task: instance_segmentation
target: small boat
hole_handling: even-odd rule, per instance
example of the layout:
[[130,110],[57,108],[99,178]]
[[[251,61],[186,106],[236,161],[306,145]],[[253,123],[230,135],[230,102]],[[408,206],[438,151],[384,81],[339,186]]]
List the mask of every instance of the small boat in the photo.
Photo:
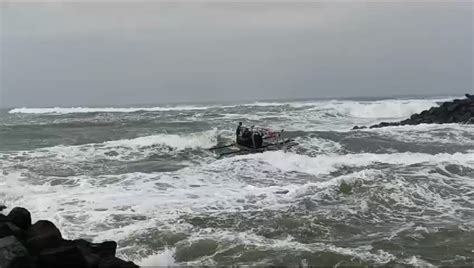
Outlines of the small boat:
[[269,129],[265,129],[255,128],[255,130],[252,126],[252,131],[250,131],[246,128],[242,135],[238,135],[235,142],[228,145],[219,146],[208,149],[213,150],[228,149],[218,155],[221,156],[239,154],[260,153],[268,151],[286,150],[291,147],[297,145],[295,141],[291,139],[282,139],[281,134],[285,131],[277,132],[273,131]]
[[283,150],[285,151],[291,147],[292,147],[298,144],[293,140],[289,139],[285,139],[285,140],[277,142],[269,143],[264,143],[262,147],[258,148],[253,148],[241,145],[237,143],[234,143],[230,145],[225,147],[226,148],[230,149],[230,151],[224,152],[219,155],[221,158],[221,156],[237,154],[261,153],[268,151],[274,151]]

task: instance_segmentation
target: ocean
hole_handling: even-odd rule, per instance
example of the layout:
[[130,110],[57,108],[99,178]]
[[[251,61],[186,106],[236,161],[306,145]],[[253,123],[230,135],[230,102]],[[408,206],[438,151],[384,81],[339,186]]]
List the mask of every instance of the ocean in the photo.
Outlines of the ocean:
[[[353,126],[401,120],[452,98],[406,98],[371,100],[319,100],[137,106],[133,107],[19,108],[0,111],[0,203],[10,207],[23,206],[32,212],[33,220],[47,219],[56,224],[66,239],[84,238],[96,242],[113,239],[119,243],[118,256],[143,265],[376,265],[386,264],[425,265],[472,265],[474,256],[474,126],[454,124],[427,124],[352,131]],[[287,150],[219,157],[207,148],[232,142],[239,120],[245,124],[283,130],[284,137],[293,139],[299,144]]]

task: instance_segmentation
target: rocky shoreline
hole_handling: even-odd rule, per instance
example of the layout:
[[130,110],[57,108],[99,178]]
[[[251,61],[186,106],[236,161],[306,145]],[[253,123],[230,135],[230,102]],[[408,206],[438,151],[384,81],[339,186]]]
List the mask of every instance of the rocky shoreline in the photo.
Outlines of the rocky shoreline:
[[[465,94],[466,98],[464,99],[456,99],[452,101],[443,103],[438,107],[433,107],[418,114],[413,114],[410,118],[397,122],[382,122],[378,124],[370,126],[369,128],[380,128],[390,126],[416,125],[421,124],[428,124],[433,123],[437,124],[450,123],[474,124],[474,95]],[[353,130],[368,128],[365,126],[355,126]]]
[[[0,213],[0,268],[12,268],[69,267],[107,268],[118,267],[139,267],[132,262],[128,262],[115,257],[117,245],[116,241],[107,241],[100,243],[92,243],[82,239],[72,240],[63,239],[60,231],[52,222],[45,220],[40,220],[32,224],[30,212],[26,208],[15,207],[6,215]],[[6,208],[5,206],[0,206],[0,212]]]

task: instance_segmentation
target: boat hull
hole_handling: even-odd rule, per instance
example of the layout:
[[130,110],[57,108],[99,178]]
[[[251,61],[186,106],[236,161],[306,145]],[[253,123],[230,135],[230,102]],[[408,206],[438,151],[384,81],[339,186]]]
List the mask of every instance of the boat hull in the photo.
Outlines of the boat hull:
[[234,151],[221,154],[221,156],[225,155],[238,154],[257,153],[261,153],[267,151],[272,151],[285,150],[297,144],[292,140],[287,139],[281,142],[273,143],[269,143],[263,144],[265,145],[260,148],[252,148],[235,143],[234,142],[233,146],[229,148]]

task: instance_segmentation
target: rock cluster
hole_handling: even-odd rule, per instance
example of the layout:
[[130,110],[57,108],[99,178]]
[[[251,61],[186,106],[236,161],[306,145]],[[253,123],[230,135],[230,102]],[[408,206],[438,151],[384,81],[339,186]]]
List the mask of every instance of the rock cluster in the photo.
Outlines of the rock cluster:
[[[474,95],[466,94],[466,99],[456,99],[452,101],[443,103],[438,107],[433,107],[418,114],[414,114],[409,118],[399,122],[382,122],[378,124],[370,126],[370,128],[378,128],[390,126],[411,125],[416,125],[424,123],[435,123],[440,124],[447,123],[451,123],[474,124]],[[356,126],[352,129],[362,129],[367,128],[364,126],[360,127]]]
[[[0,268],[16,268],[23,267],[27,268],[58,267],[94,267],[101,268],[124,267],[138,267],[134,263],[125,261],[115,257],[117,243],[113,241],[108,241],[101,243],[91,243],[85,240],[80,239],[76,240],[67,240],[63,239],[60,231],[52,222],[44,220],[37,221],[36,223],[32,224],[30,212],[24,208],[16,207],[10,211],[9,215],[0,214]],[[0,211],[4,210],[6,206],[0,206]]]

